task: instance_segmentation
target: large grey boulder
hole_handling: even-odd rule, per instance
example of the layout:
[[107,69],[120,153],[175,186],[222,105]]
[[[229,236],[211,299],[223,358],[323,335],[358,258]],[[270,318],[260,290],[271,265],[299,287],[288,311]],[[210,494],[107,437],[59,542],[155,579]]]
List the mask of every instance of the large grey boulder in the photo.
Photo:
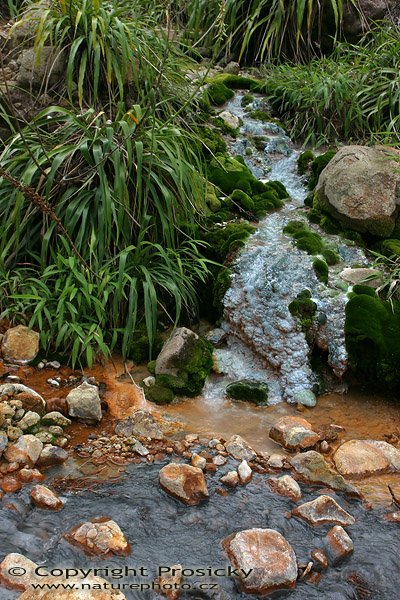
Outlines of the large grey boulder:
[[335,218],[345,227],[377,236],[384,237],[389,237],[393,231],[400,201],[400,182],[399,163],[394,158],[400,159],[400,150],[378,146],[370,147],[353,145],[341,148],[321,173],[315,193],[315,198],[318,205]]

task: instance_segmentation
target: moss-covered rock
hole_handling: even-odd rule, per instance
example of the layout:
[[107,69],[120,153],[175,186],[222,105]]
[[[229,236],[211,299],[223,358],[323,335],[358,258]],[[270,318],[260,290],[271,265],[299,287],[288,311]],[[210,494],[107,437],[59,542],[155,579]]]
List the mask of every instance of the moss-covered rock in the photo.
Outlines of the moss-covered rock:
[[223,299],[226,293],[231,285],[231,279],[232,275],[230,270],[227,268],[220,269],[216,278],[213,285],[213,298],[212,302],[214,310],[214,320],[221,319],[223,312]]
[[319,234],[309,229],[306,223],[302,221],[291,221],[284,227],[283,231],[284,233],[293,237],[298,248],[305,251],[311,255],[316,255],[321,254],[324,258],[328,265],[333,265],[340,262],[340,257],[333,248],[331,248]]
[[210,247],[205,250],[209,257],[220,262],[224,262],[228,255],[234,251],[238,246],[238,242],[244,242],[248,238],[250,234],[254,233],[255,229],[245,221],[229,222],[224,226],[214,226],[205,234],[204,238]]
[[329,163],[336,154],[338,152],[335,150],[330,150],[314,158],[310,166],[311,174],[308,186],[310,190],[314,190],[318,182],[320,174]]
[[212,124],[224,134],[235,138],[239,135],[238,134],[239,129],[231,126],[228,122],[221,117],[218,116],[211,120]]
[[159,405],[170,404],[173,400],[175,396],[173,391],[167,387],[157,383],[150,387],[145,387],[144,390],[146,399]]
[[244,108],[248,106],[254,101],[254,96],[250,94],[244,94],[241,100],[241,106]]
[[253,380],[244,379],[235,382],[228,385],[226,389],[226,393],[230,398],[239,400],[248,401],[262,406],[268,404],[268,386],[266,383]]
[[221,201],[218,197],[216,191],[216,187],[209,183],[207,185],[206,192],[206,196],[205,198],[206,204],[210,211],[214,213],[218,212],[221,208]]
[[312,162],[314,161],[315,157],[312,151],[308,150],[306,150],[299,155],[297,162],[297,167],[298,173],[299,175],[303,175],[307,173]]
[[229,88],[222,82],[213,82],[215,83],[210,83],[207,89],[207,94],[209,101],[213,104],[217,106],[221,106],[224,104],[234,96],[234,92]]
[[269,113],[262,109],[257,109],[252,111],[251,111],[248,116],[252,119],[267,123],[273,122],[274,120]]
[[315,302],[311,299],[311,292],[306,289],[299,293],[293,301],[289,305],[289,311],[292,315],[298,319],[301,324],[303,330],[308,330],[311,326],[315,315],[317,310],[317,306]]
[[255,203],[251,197],[245,192],[241,190],[234,190],[231,196],[232,201],[240,208],[238,209],[243,209],[244,211],[253,212],[255,208]]
[[256,79],[239,75],[225,73],[221,73],[214,76],[209,80],[211,85],[216,84],[222,84],[231,90],[243,89],[244,90],[250,90],[256,92],[260,92],[261,90],[262,82]]
[[200,149],[204,155],[207,160],[212,155],[219,154],[223,155],[227,152],[227,147],[226,143],[219,133],[214,129],[209,128],[211,127],[198,127],[196,130],[196,134],[198,135],[200,143]]
[[175,330],[164,345],[156,361],[156,366],[155,370],[156,378],[156,384],[170,389],[176,394],[180,395],[195,396],[201,392],[207,376],[213,364],[213,360],[212,356],[213,350],[212,345],[205,339],[186,328],[182,327]]
[[[137,331],[135,337],[130,350],[129,357],[132,360],[137,364],[145,363],[151,358],[150,353],[150,341],[147,333],[141,331]],[[163,341],[161,335],[157,333],[153,342],[152,347],[152,354],[153,356],[157,355],[160,351],[162,346]]]
[[349,357],[349,363],[353,373],[362,380],[374,383],[385,389],[398,391],[400,387],[400,347],[399,343],[400,335],[400,303],[396,299],[391,302],[381,300],[372,289],[365,286],[355,286],[346,307],[346,319],[345,324],[346,344]]
[[316,258],[313,262],[313,267],[316,274],[316,275],[320,281],[326,284],[328,283],[329,273],[329,269],[328,265],[324,260]]

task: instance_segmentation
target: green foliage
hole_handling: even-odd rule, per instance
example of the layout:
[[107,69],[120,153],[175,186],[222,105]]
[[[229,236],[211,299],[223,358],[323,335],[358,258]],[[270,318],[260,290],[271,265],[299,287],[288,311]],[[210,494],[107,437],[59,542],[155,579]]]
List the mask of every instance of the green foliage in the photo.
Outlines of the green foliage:
[[345,324],[346,344],[349,355],[349,360],[352,370],[361,380],[378,384],[381,388],[398,391],[400,384],[400,372],[398,367],[400,359],[400,348],[398,342],[400,334],[400,304],[396,299],[390,302],[382,300],[369,288],[357,287],[350,296],[350,299],[346,306],[346,320]]
[[282,64],[274,68],[270,68],[266,85],[267,95],[273,107],[289,125],[291,137],[308,140],[316,143],[329,143],[339,140],[364,142],[370,140],[394,144],[399,142],[398,134],[400,118],[400,29],[398,25],[391,24],[370,31],[358,45],[339,44],[332,56],[313,61],[304,65]]
[[238,400],[248,401],[260,406],[264,406],[268,404],[268,386],[266,383],[257,381],[244,379],[229,384],[226,389],[226,393],[230,398]]
[[329,273],[329,269],[328,265],[324,260],[316,258],[313,262],[313,267],[315,272],[317,276],[320,281],[326,284],[328,283]]
[[18,14],[27,0],[5,0],[5,6],[0,7],[0,15],[14,19]]
[[229,135],[234,138],[236,138],[238,134],[238,129],[235,128],[230,126],[223,118],[219,117],[214,117],[216,118],[212,119],[212,124],[222,132],[220,133],[226,134],[224,135]]
[[215,279],[213,286],[213,292],[212,305],[214,310],[213,313],[213,321],[217,321],[222,317],[223,311],[223,300],[226,293],[231,285],[231,279],[232,275],[231,271],[227,268],[223,267],[223,268],[219,270],[218,274]]

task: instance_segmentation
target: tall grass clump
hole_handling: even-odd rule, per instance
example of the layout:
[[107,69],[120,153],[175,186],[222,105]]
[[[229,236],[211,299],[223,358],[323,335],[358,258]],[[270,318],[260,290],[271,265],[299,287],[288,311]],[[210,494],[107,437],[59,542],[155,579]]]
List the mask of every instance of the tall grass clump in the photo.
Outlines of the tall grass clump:
[[202,253],[203,243],[197,240],[196,234],[204,214],[206,187],[198,140],[190,131],[191,98],[194,92],[186,81],[181,65],[187,60],[156,27],[149,17],[137,15],[131,2],[100,0],[54,0],[35,22],[37,30],[35,46],[39,60],[42,47],[51,44],[66,56],[65,80],[52,93],[60,95],[60,104],[46,109],[11,138],[0,155],[0,216],[4,226],[0,234],[0,312],[13,323],[22,322],[39,329],[44,350],[70,355],[72,364],[91,363],[95,356],[119,350],[125,359],[133,353],[138,336],[147,335],[150,355],[160,319],[174,325],[183,314],[193,317],[197,309],[197,290],[208,278],[208,264]]
[[321,143],[341,140],[362,142],[375,141],[394,144],[399,144],[400,108],[400,27],[392,25],[378,28],[368,33],[358,45],[339,44],[332,56],[313,61],[305,65],[283,64],[269,70],[266,82],[266,92],[273,107],[287,123],[292,136],[306,141],[310,140]]

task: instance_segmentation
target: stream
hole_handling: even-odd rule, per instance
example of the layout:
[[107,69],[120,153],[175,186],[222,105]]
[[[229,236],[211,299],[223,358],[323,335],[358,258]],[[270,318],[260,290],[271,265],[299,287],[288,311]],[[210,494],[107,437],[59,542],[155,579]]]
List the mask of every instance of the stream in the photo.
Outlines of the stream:
[[[302,206],[307,192],[304,181],[296,173],[297,152],[279,126],[248,119],[241,105],[241,95],[237,94],[226,108],[244,121],[239,138],[231,143],[232,154],[242,154],[255,175],[262,179],[280,180],[292,196],[282,209],[267,215],[236,259],[232,286],[225,298],[224,320],[221,326],[226,342],[216,351],[220,375],[211,375],[201,396],[160,407],[137,403],[177,426],[174,437],[182,439],[186,433],[194,432],[206,439],[216,436],[226,439],[234,433],[241,434],[257,451],[282,452],[281,448],[267,437],[269,428],[281,416],[298,414],[295,404],[300,398],[314,399],[316,379],[310,368],[310,351],[305,335],[286,307],[306,287],[326,319],[318,334],[329,364],[337,379],[332,386],[333,392],[320,397],[315,408],[302,407],[303,415],[316,428],[334,422],[346,427],[342,440],[358,438],[380,439],[394,428],[400,414],[399,406],[389,398],[368,395],[362,390],[352,390],[346,395],[340,379],[347,369],[343,327],[346,293],[338,283],[338,274],[346,265],[368,263],[361,250],[337,237],[324,235],[340,254],[342,263],[330,268],[329,285],[322,284],[315,276],[311,257],[294,246],[293,240],[282,232],[284,225],[292,219],[306,220]],[[329,526],[312,527],[289,515],[294,503],[270,490],[266,475],[255,473],[250,483],[224,495],[219,492],[221,475],[238,465],[232,458],[218,472],[206,475],[210,498],[205,504],[188,508],[165,493],[159,486],[158,475],[161,467],[175,459],[169,458],[152,463],[131,464],[119,470],[115,479],[88,478],[84,488],[62,490],[61,496],[67,503],[61,512],[43,511],[31,505],[28,486],[16,495],[3,497],[0,515],[0,541],[2,553],[19,552],[47,568],[147,568],[147,577],[105,578],[116,587],[139,581],[149,585],[155,578],[157,567],[181,563],[186,569],[227,569],[230,563],[221,547],[221,541],[234,532],[253,527],[271,528],[281,532],[292,546],[299,562],[308,564],[311,550],[320,546]],[[395,600],[399,597],[400,541],[398,525],[383,520],[391,503],[387,486],[395,476],[364,484],[364,492],[370,486],[372,510],[360,501],[328,491],[357,521],[348,531],[354,543],[354,554],[343,563],[323,573],[320,583],[312,585],[300,580],[295,590],[273,594],[272,598],[344,600]],[[132,553],[126,558],[90,558],[63,538],[63,534],[78,523],[103,516],[109,516],[118,523],[132,546]],[[180,599],[248,600],[255,597],[242,593],[232,577],[186,576],[183,581],[193,588],[182,592]],[[270,406],[260,407],[227,399],[223,391],[229,382],[245,378],[268,382]],[[113,372],[111,365],[105,371],[96,371],[96,377],[107,384],[106,401],[109,406],[126,405],[127,415],[131,409],[131,384],[119,376],[122,370]],[[81,477],[89,472],[81,460],[70,458],[66,465],[51,469],[47,483],[72,474]],[[265,153],[254,148],[251,158],[246,153],[253,135],[267,135],[271,138]],[[135,591],[120,587],[128,600],[163,598],[153,591]],[[303,501],[313,500],[323,487],[302,485]],[[26,384],[38,389],[38,374],[28,367]],[[0,600],[13,600],[19,593],[0,588]],[[83,427],[78,434],[85,439],[95,428]],[[45,377],[42,373],[39,390],[45,396]],[[199,585],[216,584],[215,589],[201,590]]]

